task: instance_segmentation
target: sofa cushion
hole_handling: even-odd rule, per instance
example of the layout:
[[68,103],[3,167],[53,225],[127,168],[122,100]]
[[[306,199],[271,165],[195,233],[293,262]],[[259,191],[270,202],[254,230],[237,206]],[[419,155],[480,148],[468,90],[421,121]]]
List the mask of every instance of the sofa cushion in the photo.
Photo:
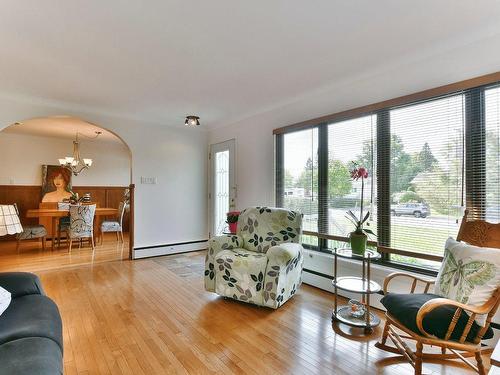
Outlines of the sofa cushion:
[[[423,304],[430,300],[443,297],[435,294],[400,294],[390,293],[382,298],[381,302],[387,310],[389,314],[401,323],[405,327],[418,334],[422,335],[416,324],[416,318],[418,311]],[[444,339],[450,323],[456,310],[455,307],[447,305],[439,307],[424,317],[423,326],[427,333],[434,335],[439,338]],[[458,341],[467,323],[469,316],[463,311],[450,338],[453,340]],[[476,322],[474,322],[466,340],[472,342],[481,328]],[[489,327],[483,338],[486,339],[493,337],[493,329]]]
[[216,277],[215,284],[215,291],[220,295],[236,299],[250,303],[261,305],[263,301],[264,280],[268,259],[265,254],[250,251],[243,249],[238,248],[231,250],[225,250],[221,251],[216,255],[215,260]]
[[13,299],[14,298],[25,295],[34,294],[45,294],[41,284],[40,280],[38,276],[32,273],[22,272],[2,272],[0,275],[0,286],[1,286],[11,293]]
[[62,325],[60,315],[56,304],[48,297],[41,295],[26,295],[21,297],[13,298],[9,306],[0,318],[0,345],[13,340],[30,337],[43,337],[54,340],[62,350],[63,346],[62,335]]
[[[500,286],[500,250],[496,248],[479,247],[456,241],[451,237],[446,241],[443,261],[439,272],[436,281],[434,293],[444,297],[465,304],[476,306],[480,306],[486,303]],[[480,325],[485,326],[487,315],[477,315],[476,322]]]
[[54,375],[63,373],[62,362],[62,353],[59,345],[50,339],[41,337],[27,337],[8,342],[0,345],[0,375]]

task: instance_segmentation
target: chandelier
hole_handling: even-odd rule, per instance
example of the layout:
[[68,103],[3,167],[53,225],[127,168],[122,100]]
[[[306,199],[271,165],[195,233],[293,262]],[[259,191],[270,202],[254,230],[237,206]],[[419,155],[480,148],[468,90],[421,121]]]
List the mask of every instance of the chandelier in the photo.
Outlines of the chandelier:
[[[76,176],[84,170],[89,168],[92,164],[92,159],[88,158],[81,158],[79,147],[79,134],[77,131],[75,140],[73,142],[73,156],[67,156],[64,158],[58,159],[61,166],[69,170]],[[94,139],[98,137],[103,132],[95,131],[96,136],[91,137],[80,134],[90,139]]]

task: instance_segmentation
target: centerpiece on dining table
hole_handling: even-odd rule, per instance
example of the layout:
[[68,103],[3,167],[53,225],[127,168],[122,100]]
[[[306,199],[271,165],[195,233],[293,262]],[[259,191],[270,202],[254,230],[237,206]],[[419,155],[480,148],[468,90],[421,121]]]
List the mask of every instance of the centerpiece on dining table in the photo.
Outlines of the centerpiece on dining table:
[[359,219],[351,209],[347,213],[347,218],[355,225],[355,230],[349,235],[351,249],[354,254],[363,255],[365,254],[367,243],[367,234],[376,235],[373,231],[364,227],[365,223],[368,225],[367,221],[370,217],[370,211],[367,211],[365,215],[363,211],[364,205],[364,184],[365,180],[369,175],[368,171],[365,167],[361,166],[354,162],[352,163],[353,167],[350,173],[352,179],[356,181],[361,180],[361,193]]

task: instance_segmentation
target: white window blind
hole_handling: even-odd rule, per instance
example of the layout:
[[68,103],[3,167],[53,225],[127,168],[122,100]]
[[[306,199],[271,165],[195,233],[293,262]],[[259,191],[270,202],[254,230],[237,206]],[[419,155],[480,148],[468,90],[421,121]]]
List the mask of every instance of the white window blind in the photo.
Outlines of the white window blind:
[[[284,171],[282,192],[283,196],[283,207],[298,211],[303,214],[303,230],[317,232],[318,230],[318,130],[315,128],[306,130],[285,134],[283,144],[283,171]],[[312,245],[317,245],[317,239],[304,236],[303,241]]]
[[[355,229],[353,225],[346,217],[346,211],[350,210],[359,217],[360,213],[361,191],[361,180],[353,181],[350,176],[350,171],[353,167],[353,162],[368,169],[369,177],[364,182],[364,212],[370,211],[371,216],[367,226],[376,234],[376,148],[376,115],[371,115],[349,120],[328,124],[328,185],[326,191],[328,208],[327,227],[328,234],[346,237]],[[370,240],[377,240],[373,236]]]
[[484,217],[487,221],[495,223],[500,222],[500,87],[496,86],[485,90],[485,133],[486,137],[485,144],[485,196],[485,206]]
[[[391,145],[390,170],[391,228],[390,247],[428,254],[443,255],[445,241],[449,237],[456,237],[462,213],[462,196],[464,188],[464,99],[463,95],[456,95],[390,110]],[[395,256],[396,260],[409,261],[403,258]]]

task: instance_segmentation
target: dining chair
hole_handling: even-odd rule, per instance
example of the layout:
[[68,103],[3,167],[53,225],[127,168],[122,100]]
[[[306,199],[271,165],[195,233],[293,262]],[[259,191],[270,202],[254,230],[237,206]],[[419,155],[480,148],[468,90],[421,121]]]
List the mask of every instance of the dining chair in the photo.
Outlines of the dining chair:
[[[26,240],[37,240],[41,239],[42,245],[42,249],[45,250],[47,231],[44,225],[22,225],[23,231],[16,235],[16,251],[19,251],[20,242]],[[18,204],[14,204],[15,209],[19,217],[19,211],[17,205]]]
[[127,201],[122,201],[119,205],[117,217],[113,220],[106,220],[102,222],[101,227],[101,244],[103,241],[103,232],[116,232],[118,242],[119,241],[124,242],[123,231],[123,221],[124,215],[128,205]]
[[[57,230],[57,243],[58,247],[60,247],[61,237],[61,233],[65,233],[67,234],[69,229],[70,223],[70,218],[71,217],[67,216],[65,217],[61,217],[59,220]],[[62,202],[58,202],[57,205],[58,210],[67,211],[69,210],[69,203]],[[68,236],[66,236],[66,243],[68,240]]]
[[71,252],[73,240],[89,239],[93,251],[95,249],[93,224],[95,215],[96,205],[92,205],[70,205],[69,209],[70,217],[70,224],[67,232],[69,239],[69,250]]

